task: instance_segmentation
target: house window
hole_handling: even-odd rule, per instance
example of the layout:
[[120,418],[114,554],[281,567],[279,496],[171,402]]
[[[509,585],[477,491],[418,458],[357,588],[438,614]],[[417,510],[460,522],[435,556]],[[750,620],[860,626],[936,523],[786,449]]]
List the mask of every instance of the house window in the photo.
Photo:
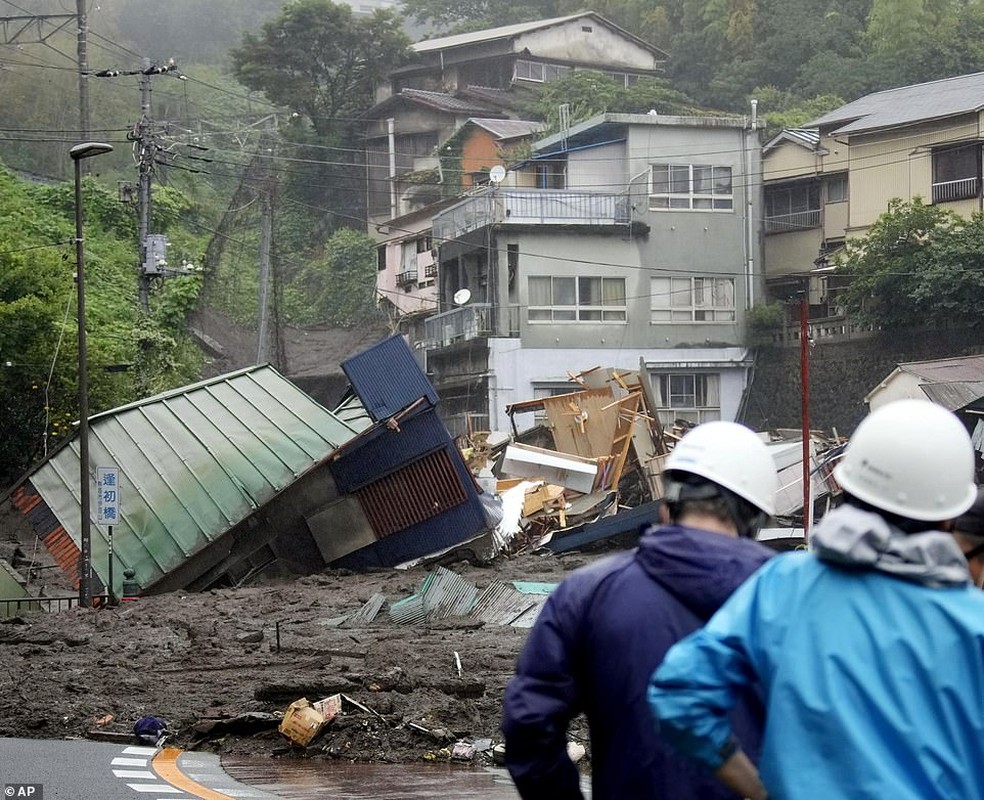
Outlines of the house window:
[[698,322],[734,322],[736,318],[735,293],[735,280],[731,278],[693,277],[653,277],[651,281],[651,323]]
[[416,251],[418,254],[431,251],[432,247],[432,242],[430,235],[416,239]]
[[406,288],[418,280],[416,240],[409,240],[402,243],[401,267],[397,277],[397,284]]
[[377,266],[377,270],[381,271],[385,270],[387,261],[386,254],[387,249],[386,245],[381,245],[376,248]]
[[848,177],[846,173],[829,176],[825,181],[826,199],[826,203],[839,203],[848,201]]
[[663,425],[672,425],[676,420],[681,419],[697,424],[720,419],[720,376],[715,373],[669,373],[652,376],[653,388],[657,395],[658,414]]
[[626,305],[625,282],[624,278],[530,276],[528,284],[529,290],[528,321],[533,322],[626,322]]
[[933,151],[933,177],[932,194],[934,203],[945,202],[978,197],[981,175],[981,152],[979,144],[960,147],[942,149]]
[[555,80],[571,72],[571,67],[563,65],[537,62],[517,58],[514,69],[514,80],[522,80],[534,82],[547,82]]
[[653,164],[650,171],[650,210],[712,210],[729,211],[733,209],[732,168],[723,166],[684,164]]
[[814,181],[785,185],[767,186],[765,190],[765,233],[791,232],[819,227],[821,222],[820,184]]

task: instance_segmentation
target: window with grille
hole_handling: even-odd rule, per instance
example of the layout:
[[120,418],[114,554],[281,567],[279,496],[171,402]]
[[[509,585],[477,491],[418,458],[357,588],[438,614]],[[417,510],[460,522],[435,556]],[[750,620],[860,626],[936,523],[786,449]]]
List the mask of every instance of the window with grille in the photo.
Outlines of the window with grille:
[[934,203],[953,201],[977,197],[980,189],[981,171],[981,148],[979,144],[940,149],[933,151],[933,178],[932,191]]
[[774,233],[796,231],[819,227],[821,222],[820,184],[816,181],[811,181],[787,185],[765,187],[765,233]]

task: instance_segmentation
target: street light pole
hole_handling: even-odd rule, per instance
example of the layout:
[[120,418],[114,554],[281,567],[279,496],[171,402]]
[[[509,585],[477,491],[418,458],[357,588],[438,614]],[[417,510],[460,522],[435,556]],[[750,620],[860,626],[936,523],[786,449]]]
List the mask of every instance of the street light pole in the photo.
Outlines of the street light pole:
[[81,508],[80,529],[79,604],[84,607],[91,606],[92,597],[91,574],[91,534],[89,480],[88,372],[87,366],[83,223],[81,160],[113,151],[112,145],[96,142],[88,142],[75,145],[68,152],[74,163],[75,192],[76,258],[79,406],[80,504]]

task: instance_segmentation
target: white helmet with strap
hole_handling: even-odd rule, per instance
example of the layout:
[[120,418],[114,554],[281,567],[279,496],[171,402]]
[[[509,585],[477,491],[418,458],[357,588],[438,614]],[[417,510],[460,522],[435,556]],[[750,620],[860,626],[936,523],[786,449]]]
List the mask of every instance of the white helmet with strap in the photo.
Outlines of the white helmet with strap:
[[664,466],[665,471],[673,481],[673,473],[689,473],[726,489],[755,508],[764,516],[772,516],[775,512],[775,496],[779,486],[776,465],[764,442],[747,427],[733,422],[714,421],[699,425],[684,436],[669,455]]
[[974,451],[968,432],[953,413],[927,400],[907,399],[892,402],[878,408],[862,421],[849,441],[843,458],[834,469],[834,476],[845,492],[878,509],[905,518],[921,521],[942,521],[955,518],[971,507],[978,493],[974,480]]

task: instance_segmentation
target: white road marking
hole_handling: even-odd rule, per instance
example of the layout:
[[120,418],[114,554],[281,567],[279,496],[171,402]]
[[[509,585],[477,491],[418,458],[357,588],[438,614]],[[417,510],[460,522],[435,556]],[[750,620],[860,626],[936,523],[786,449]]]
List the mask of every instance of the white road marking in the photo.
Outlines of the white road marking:
[[153,772],[145,770],[114,770],[113,771],[115,777],[119,778],[128,779],[154,780],[158,778]]
[[124,748],[122,752],[128,754],[137,755],[152,756],[157,753],[157,747],[135,746],[129,746]]
[[166,784],[161,785],[157,784],[137,784],[129,783],[128,786],[137,792],[146,793],[159,792],[163,794],[177,794],[183,794],[183,790]]
[[146,767],[147,763],[147,758],[128,758],[118,757],[111,760],[111,764],[115,766],[131,766]]

